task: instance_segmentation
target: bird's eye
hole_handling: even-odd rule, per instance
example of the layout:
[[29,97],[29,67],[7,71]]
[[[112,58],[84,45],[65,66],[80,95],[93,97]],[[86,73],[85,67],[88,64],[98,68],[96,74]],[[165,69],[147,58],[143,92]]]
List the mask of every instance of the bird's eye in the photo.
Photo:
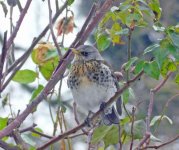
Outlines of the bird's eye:
[[88,56],[88,52],[86,52],[82,51],[81,54],[86,57]]

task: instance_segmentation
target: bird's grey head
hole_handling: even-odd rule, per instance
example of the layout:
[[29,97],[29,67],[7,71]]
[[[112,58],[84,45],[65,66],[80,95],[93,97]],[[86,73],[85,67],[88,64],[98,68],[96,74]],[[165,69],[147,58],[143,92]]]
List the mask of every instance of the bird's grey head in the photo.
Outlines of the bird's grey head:
[[76,55],[74,61],[78,61],[79,60],[84,61],[97,60],[102,61],[104,60],[97,49],[95,47],[88,45],[81,45],[75,49],[72,48],[72,50],[75,54]]

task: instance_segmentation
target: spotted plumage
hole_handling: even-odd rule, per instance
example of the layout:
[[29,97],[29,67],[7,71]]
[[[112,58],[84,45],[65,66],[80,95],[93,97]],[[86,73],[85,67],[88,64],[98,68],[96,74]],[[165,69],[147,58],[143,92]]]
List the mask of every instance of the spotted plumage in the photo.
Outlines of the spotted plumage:
[[86,114],[90,111],[96,111],[99,109],[101,102],[105,102],[111,98],[116,92],[117,91],[116,80],[112,74],[112,73],[109,67],[105,64],[103,59],[96,48],[87,45],[83,45],[79,47],[78,46],[78,51],[75,51],[76,54],[73,62],[70,71],[67,82],[68,86],[71,90],[74,100],[77,104]]

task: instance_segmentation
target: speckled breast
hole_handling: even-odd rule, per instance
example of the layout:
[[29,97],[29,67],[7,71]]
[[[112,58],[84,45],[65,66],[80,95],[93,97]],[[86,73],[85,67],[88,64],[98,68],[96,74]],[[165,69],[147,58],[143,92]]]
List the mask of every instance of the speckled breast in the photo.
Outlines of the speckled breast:
[[97,61],[87,61],[89,62],[77,63],[73,64],[68,79],[67,83],[69,88],[71,89],[73,97],[77,104],[86,110],[96,111],[99,107],[100,105],[103,101],[107,101],[109,99],[114,95],[117,90],[114,79],[108,66],[107,66],[101,62]]

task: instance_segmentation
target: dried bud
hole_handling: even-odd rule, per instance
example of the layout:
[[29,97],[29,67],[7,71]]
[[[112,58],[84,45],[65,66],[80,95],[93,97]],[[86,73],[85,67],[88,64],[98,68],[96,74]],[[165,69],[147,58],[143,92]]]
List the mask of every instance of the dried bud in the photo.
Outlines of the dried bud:
[[65,17],[59,20],[57,23],[56,30],[57,28],[57,36],[61,36],[63,34],[61,33],[67,34],[71,32],[73,32],[74,24],[74,16],[72,16],[65,18]]

